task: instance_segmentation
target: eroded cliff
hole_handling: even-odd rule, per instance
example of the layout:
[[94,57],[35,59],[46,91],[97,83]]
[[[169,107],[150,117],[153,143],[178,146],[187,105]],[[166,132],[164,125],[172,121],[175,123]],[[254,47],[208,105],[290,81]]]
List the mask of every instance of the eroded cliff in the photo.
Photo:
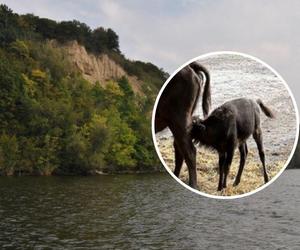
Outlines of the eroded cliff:
[[82,74],[85,79],[92,83],[99,82],[100,84],[105,86],[106,83],[111,80],[116,80],[124,76],[128,78],[134,92],[142,95],[141,86],[142,82],[137,79],[137,77],[131,76],[128,75],[123,68],[105,54],[97,55],[92,54],[87,52],[84,46],[82,46],[76,41],[72,41],[64,45],[68,56],[70,57],[70,60],[74,65]]

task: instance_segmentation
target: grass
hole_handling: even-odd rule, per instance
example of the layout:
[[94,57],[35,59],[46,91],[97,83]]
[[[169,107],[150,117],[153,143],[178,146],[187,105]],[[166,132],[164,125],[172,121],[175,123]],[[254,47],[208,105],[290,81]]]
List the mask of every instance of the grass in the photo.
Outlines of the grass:
[[[217,191],[217,187],[219,178],[218,169],[218,153],[202,147],[197,149],[197,182],[199,190],[208,194],[222,196],[230,196],[243,194],[254,190],[265,184],[264,181],[262,169],[262,165],[259,159],[258,153],[256,150],[250,149],[248,155],[240,183],[237,187],[233,187],[233,183],[238,170],[239,162],[239,152],[236,150],[227,181],[227,188],[221,191]],[[162,156],[167,166],[173,171],[175,166],[174,159],[173,139],[161,139],[157,141]],[[272,156],[266,155],[266,164],[268,175],[270,180],[281,170],[285,162],[281,161],[271,162],[268,158]],[[185,183],[188,184],[188,170],[184,162],[179,178]]]

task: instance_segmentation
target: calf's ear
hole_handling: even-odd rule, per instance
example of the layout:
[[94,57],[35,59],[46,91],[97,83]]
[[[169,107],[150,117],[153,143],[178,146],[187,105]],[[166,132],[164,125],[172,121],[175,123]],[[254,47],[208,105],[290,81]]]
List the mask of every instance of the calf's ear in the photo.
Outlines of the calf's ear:
[[192,124],[198,124],[202,122],[204,120],[200,119],[200,116],[193,116],[192,119]]
[[197,124],[199,119],[198,117],[194,116],[192,118],[192,124]]

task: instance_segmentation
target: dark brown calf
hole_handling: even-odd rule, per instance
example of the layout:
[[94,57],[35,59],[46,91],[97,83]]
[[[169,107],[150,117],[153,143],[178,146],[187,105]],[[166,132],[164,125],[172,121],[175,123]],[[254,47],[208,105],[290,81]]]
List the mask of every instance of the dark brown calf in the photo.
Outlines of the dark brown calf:
[[265,156],[263,147],[262,132],[260,125],[260,108],[264,113],[265,115],[271,118],[275,117],[269,108],[263,104],[261,100],[254,101],[246,98],[242,98],[227,102],[213,111],[208,118],[204,120],[194,117],[191,132],[191,136],[195,142],[212,148],[218,151],[219,157],[219,178],[218,191],[219,191],[226,187],[226,182],[235,149],[238,145],[240,153],[240,163],[238,173],[233,186],[239,185],[248,151],[246,141],[252,134],[257,145],[261,162],[262,162],[264,175],[264,181],[268,183],[268,177],[265,165]]

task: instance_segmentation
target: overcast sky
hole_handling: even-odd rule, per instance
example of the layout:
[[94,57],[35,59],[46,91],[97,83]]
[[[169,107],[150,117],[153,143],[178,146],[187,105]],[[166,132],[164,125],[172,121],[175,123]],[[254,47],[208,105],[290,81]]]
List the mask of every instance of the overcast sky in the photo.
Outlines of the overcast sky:
[[119,36],[121,51],[130,59],[149,61],[171,73],[182,64],[188,60],[204,53],[222,50],[227,50],[248,53],[261,59],[278,71],[288,83],[293,91],[297,101],[300,105],[300,1],[267,0],[169,0],[153,1],[125,0],[116,1],[108,0],[20,0],[0,0],[0,2],[5,3],[17,13],[33,13],[39,16],[59,20],[69,20],[76,19],[87,24],[93,28],[100,26],[114,29]]

